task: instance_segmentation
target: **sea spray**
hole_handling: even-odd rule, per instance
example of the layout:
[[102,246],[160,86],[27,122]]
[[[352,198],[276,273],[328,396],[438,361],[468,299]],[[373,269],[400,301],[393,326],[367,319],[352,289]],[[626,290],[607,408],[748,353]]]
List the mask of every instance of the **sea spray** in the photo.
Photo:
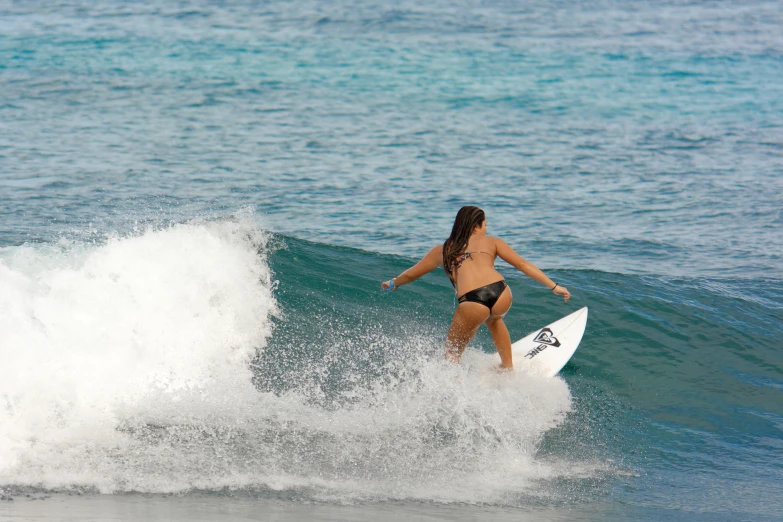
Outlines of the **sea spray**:
[[[472,350],[459,368],[443,362],[441,340],[422,329],[390,334],[361,322],[346,324],[335,310],[323,309],[307,318],[321,338],[314,346],[306,336],[290,339],[268,354],[266,348],[277,328],[299,319],[300,310],[282,310],[273,294],[277,285],[267,261],[268,235],[246,219],[179,225],[93,243],[23,246],[3,250],[0,266],[2,325],[0,383],[0,484],[53,489],[87,488],[104,492],[137,491],[164,493],[228,488],[257,491],[280,490],[319,499],[416,499],[469,502],[502,502],[505,497],[540,493],[540,481],[573,475],[572,469],[536,459],[536,448],[547,431],[562,423],[571,406],[570,391],[563,380],[496,374],[494,356]],[[287,357],[294,363],[286,370],[278,364]],[[308,267],[295,263],[303,277]]]
[[229,222],[181,225],[128,237],[108,239],[103,245],[73,244],[6,248],[0,263],[0,475],[23,473],[34,482],[59,479],[49,470],[63,467],[90,468],[72,454],[75,443],[101,452],[101,446],[121,444],[118,428],[124,409],[165,408],[187,394],[241,396],[251,392],[249,362],[271,334],[270,318],[276,311],[269,270],[260,251],[266,235],[246,223]]

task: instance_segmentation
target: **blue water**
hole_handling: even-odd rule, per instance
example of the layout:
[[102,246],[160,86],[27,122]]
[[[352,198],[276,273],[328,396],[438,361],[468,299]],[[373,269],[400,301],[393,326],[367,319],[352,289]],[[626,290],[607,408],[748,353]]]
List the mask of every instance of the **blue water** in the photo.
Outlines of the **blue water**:
[[[779,517],[783,487],[783,239],[783,11],[779,2],[433,2],[156,2],[0,2],[0,488],[9,495],[56,492],[224,494],[302,504],[420,503],[444,506],[480,505],[509,516],[531,510],[547,520],[578,512],[597,519],[772,520]],[[575,295],[567,306],[508,267],[501,267],[517,298],[506,323],[517,338],[582,306],[590,306],[588,329],[576,356],[557,379],[542,382],[481,377],[494,356],[487,332],[479,333],[463,369],[444,368],[440,352],[455,300],[441,272],[390,295],[379,294],[377,282],[398,274],[446,236],[459,206],[478,204],[487,211],[489,232],[502,237]]]

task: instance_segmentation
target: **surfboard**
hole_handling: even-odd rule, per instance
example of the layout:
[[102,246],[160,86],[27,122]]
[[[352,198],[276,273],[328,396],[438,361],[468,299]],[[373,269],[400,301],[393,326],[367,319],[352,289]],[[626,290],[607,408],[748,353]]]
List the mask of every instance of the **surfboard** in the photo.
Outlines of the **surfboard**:
[[515,369],[551,377],[557,374],[571,358],[576,350],[584,334],[589,309],[585,307],[534,332],[512,344],[512,358]]

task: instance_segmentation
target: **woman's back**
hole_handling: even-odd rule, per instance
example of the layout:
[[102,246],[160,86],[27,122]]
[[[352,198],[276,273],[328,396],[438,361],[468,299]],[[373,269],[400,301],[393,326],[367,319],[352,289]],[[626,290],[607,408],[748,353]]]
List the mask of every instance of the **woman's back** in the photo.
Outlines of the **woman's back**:
[[494,269],[494,262],[497,255],[497,246],[493,237],[473,235],[469,240],[466,251],[457,258],[458,264],[452,274],[458,295],[462,295],[472,290],[503,279],[502,275]]

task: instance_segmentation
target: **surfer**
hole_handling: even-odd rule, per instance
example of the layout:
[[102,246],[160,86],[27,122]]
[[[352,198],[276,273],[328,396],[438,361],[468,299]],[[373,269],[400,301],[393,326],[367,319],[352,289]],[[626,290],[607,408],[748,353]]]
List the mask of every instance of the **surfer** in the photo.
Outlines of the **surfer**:
[[513,368],[510,336],[503,318],[512,305],[512,294],[503,277],[494,267],[494,260],[499,257],[533,279],[547,286],[555,294],[563,297],[566,303],[571,296],[566,288],[554,282],[539,269],[516,253],[507,243],[498,238],[486,236],[487,224],[484,211],[474,206],[464,206],[458,211],[450,236],[444,243],[433,248],[415,265],[396,277],[382,283],[382,288],[389,291],[412,282],[440,266],[444,267],[458,297],[458,304],[446,339],[446,360],[458,364],[462,353],[482,323],[487,325],[501,360],[500,368],[509,370]]

